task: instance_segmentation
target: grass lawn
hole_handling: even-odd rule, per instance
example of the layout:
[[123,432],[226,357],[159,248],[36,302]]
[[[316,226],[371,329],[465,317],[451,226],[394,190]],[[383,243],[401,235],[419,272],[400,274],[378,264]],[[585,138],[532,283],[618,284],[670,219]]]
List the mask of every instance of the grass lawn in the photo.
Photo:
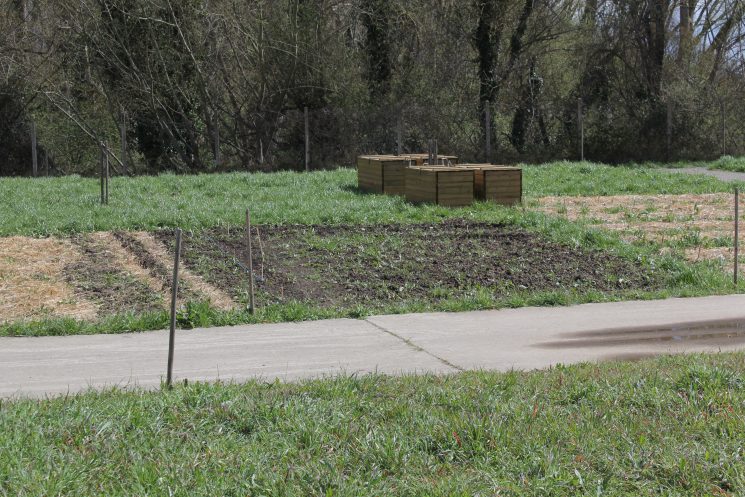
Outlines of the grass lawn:
[[719,169],[736,172],[745,172],[745,157],[740,157],[724,156],[719,159],[707,165],[711,169]]
[[739,354],[664,357],[635,363],[588,364],[533,372],[491,373],[479,372],[440,377],[345,377],[297,384],[191,385],[160,392],[112,391],[46,400],[17,400],[0,402],[0,495],[128,496],[133,495],[319,495],[328,496],[617,495],[741,495],[745,494],[745,355]]
[[[356,172],[349,169],[308,174],[289,172],[266,174],[235,173],[231,174],[182,176],[166,175],[156,177],[114,178],[110,182],[111,197],[109,206],[99,205],[99,185],[96,179],[74,177],[52,178],[1,178],[0,184],[0,236],[19,235],[39,236],[120,229],[155,229],[161,227],[180,227],[187,230],[244,223],[245,208],[252,208],[254,221],[259,224],[363,224],[436,221],[447,218],[460,218],[481,221],[500,221],[504,215],[502,210],[485,203],[457,209],[434,206],[414,206],[397,197],[360,194],[356,188]],[[554,195],[581,195],[709,193],[731,191],[732,185],[715,179],[681,175],[660,169],[637,167],[611,167],[586,163],[562,163],[525,167],[524,187],[527,198]]]

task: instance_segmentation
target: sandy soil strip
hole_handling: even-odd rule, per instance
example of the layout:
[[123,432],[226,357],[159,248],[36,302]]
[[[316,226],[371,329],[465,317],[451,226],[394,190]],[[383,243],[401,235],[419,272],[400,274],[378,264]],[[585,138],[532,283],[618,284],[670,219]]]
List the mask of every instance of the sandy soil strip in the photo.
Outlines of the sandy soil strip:
[[67,240],[62,240],[54,238],[38,239],[27,237],[0,238],[0,322],[40,319],[50,317],[69,317],[79,319],[96,319],[97,311],[95,304],[76,295],[74,288],[66,283],[63,271],[66,265],[80,260],[82,254],[76,246]]
[[[201,278],[182,266],[179,273],[182,280],[194,291],[202,295],[212,303],[212,305],[222,310],[231,310],[237,307],[236,303],[224,292],[206,282]],[[168,268],[172,266],[172,257],[162,245],[150,233],[144,232],[135,232],[130,234],[140,242],[143,246],[151,255],[159,260],[164,266]]]

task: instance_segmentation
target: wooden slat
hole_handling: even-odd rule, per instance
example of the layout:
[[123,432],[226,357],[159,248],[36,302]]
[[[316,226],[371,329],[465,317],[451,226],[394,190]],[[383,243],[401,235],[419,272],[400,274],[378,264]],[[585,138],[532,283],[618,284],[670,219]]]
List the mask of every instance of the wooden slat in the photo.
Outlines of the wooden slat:
[[468,184],[461,186],[440,186],[438,189],[439,194],[448,194],[461,193],[466,194],[473,195],[473,185]]

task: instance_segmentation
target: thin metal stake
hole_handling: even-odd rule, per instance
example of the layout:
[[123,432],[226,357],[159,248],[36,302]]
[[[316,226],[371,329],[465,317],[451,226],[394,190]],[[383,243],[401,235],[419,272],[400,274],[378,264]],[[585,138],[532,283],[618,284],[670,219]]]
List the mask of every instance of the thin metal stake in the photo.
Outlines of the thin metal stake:
[[176,228],[176,244],[172,285],[170,325],[168,358],[167,375],[167,387],[172,388],[173,369],[175,340],[176,316],[176,311],[179,277],[179,267],[181,248],[181,244],[182,232],[180,228]]
[[734,232],[734,281],[735,287],[738,283],[738,273],[739,239],[739,188],[735,187],[734,197],[735,199],[734,212],[735,210]]
[[247,250],[247,254],[249,269],[249,312],[252,316],[255,312],[254,291],[254,274],[253,265],[252,248],[251,225],[250,210],[246,209],[246,228]]

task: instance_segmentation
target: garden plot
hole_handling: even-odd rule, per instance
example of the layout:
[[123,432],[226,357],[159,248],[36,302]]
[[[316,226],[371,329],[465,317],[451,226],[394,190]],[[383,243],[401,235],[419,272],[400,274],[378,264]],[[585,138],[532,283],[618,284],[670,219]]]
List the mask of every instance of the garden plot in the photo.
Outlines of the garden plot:
[[[263,306],[292,306],[297,303],[332,312],[361,308],[381,311],[396,305],[426,306],[459,299],[493,299],[517,293],[564,291],[616,293],[633,290],[653,290],[659,287],[661,276],[638,263],[605,252],[580,249],[548,240],[540,235],[509,225],[452,220],[438,223],[408,224],[259,226],[255,232],[254,256],[257,296]],[[3,257],[0,269],[0,323],[69,317],[86,321],[117,316],[166,315],[175,242],[172,229],[152,232],[134,231],[99,232],[44,239],[17,237],[0,239]],[[185,232],[179,298],[180,310],[189,303],[209,303],[209,308],[226,312],[246,308],[249,284],[244,229],[227,227]]]
[[[440,223],[413,224],[316,226],[263,226],[254,246],[254,264],[257,274],[257,288],[264,303],[308,302],[327,308],[353,308],[360,305],[381,309],[396,303],[434,303],[448,299],[466,298],[484,292],[490,295],[503,295],[513,292],[535,292],[561,289],[590,290],[609,292],[633,289],[651,289],[657,286],[658,275],[633,262],[604,252],[584,250],[550,241],[541,236],[512,226],[452,220]],[[239,229],[215,228],[186,234],[183,259],[186,266],[210,283],[240,301],[245,301],[247,286],[243,231]],[[171,231],[161,231],[155,234],[164,242],[173,241]]]
[[[146,232],[98,232],[62,238],[46,238],[16,237],[0,238],[0,323],[19,321],[34,321],[57,318],[72,318],[78,320],[89,320],[121,314],[136,314],[165,312],[170,292],[169,270],[172,265],[172,256],[163,245]],[[227,310],[236,307],[232,299],[185,268],[182,277],[180,301],[209,301],[216,309]]]
[[662,250],[680,249],[691,261],[732,258],[733,249],[733,234],[734,212],[733,195],[724,193],[710,194],[656,195],[632,195],[585,197],[543,197],[538,200],[538,209],[548,214],[562,216],[574,221],[582,221],[620,232],[625,240],[632,243],[654,242],[662,246]]
[[82,251],[74,244],[68,240],[56,239],[39,239],[17,236],[0,239],[0,321],[35,319],[42,319],[50,316],[89,319],[96,316],[96,306],[82,294],[76,292],[74,287],[65,280],[65,266],[78,264],[83,258]]

